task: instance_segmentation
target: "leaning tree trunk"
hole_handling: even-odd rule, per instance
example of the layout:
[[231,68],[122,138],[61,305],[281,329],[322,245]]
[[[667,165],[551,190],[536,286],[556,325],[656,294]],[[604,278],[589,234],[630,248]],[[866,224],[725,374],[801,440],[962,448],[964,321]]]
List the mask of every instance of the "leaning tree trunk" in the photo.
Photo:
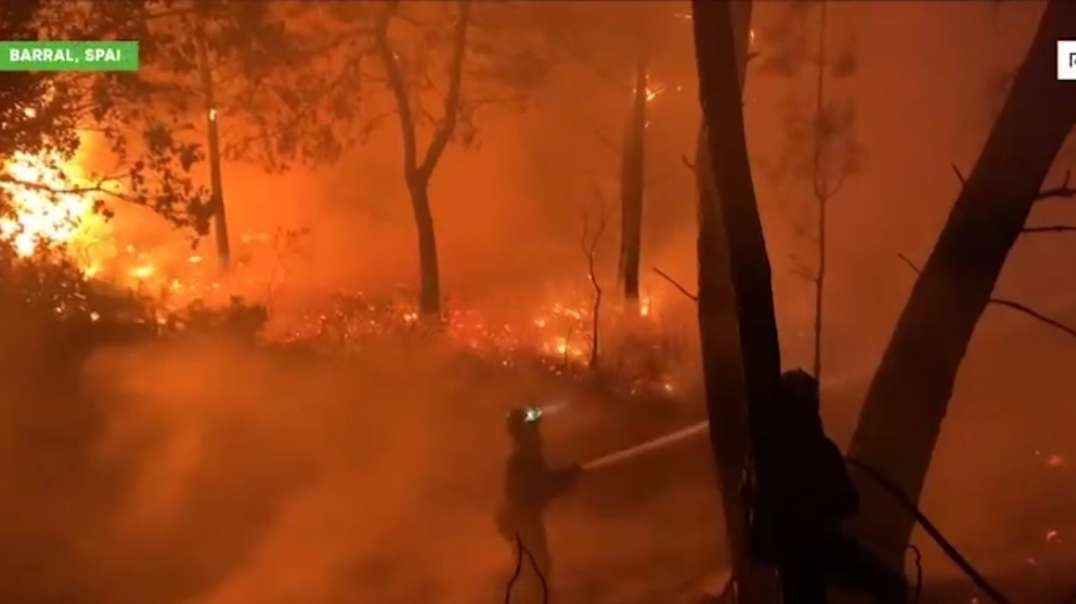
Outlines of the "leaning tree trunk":
[[625,298],[629,303],[639,301],[639,268],[641,256],[642,221],[645,185],[645,140],[647,89],[647,65],[644,58],[640,58],[637,68],[635,89],[632,106],[626,126],[622,160],[621,187],[622,219],[620,265]]
[[214,227],[218,258],[221,270],[227,270],[230,265],[231,254],[223,191],[218,122],[218,110],[216,105],[213,79],[204,32],[199,29],[198,51],[200,72],[207,115],[208,158],[210,167],[211,205],[213,209]]
[[728,245],[714,182],[705,124],[698,133],[695,167],[699,199],[698,261],[699,265],[698,311],[711,434],[722,500],[733,577],[743,577],[749,569],[750,536],[747,524],[748,510],[741,496],[744,478],[750,463],[750,442],[746,396],[739,345],[738,322],[733,296],[731,269],[728,260]]
[[[911,293],[872,382],[850,450],[850,455],[879,469],[898,483],[914,501],[920,496],[957,373],[976,324],[988,302],[1007,255],[1019,235],[1050,166],[1076,120],[1076,85],[1056,80],[1056,39],[1076,39],[1076,1],[1050,0],[1028,54],[988,138]],[[900,560],[914,521],[871,483],[861,485],[864,508],[859,528],[861,536],[887,550],[891,560]]]
[[438,257],[434,225],[428,194],[428,183],[423,181],[409,182],[409,191],[417,230],[420,267],[420,311],[423,316],[437,316],[440,312],[440,290]]
[[731,602],[776,602],[778,591],[772,574],[752,561],[749,502],[744,499],[746,480],[757,479],[757,455],[779,375],[779,351],[770,280],[770,270],[757,209],[746,148],[741,99],[746,67],[751,3],[720,3],[697,0],[693,3],[701,102],[704,116],[696,156],[696,169],[699,192],[699,317],[710,432],[721,490],[732,569]]
[[700,335],[711,439],[720,489],[730,562],[734,598],[724,602],[777,602],[777,587],[772,573],[754,562],[751,557],[750,502],[744,498],[750,477],[752,450],[749,426],[748,400],[744,375],[743,357],[740,349],[739,326],[729,261],[728,244],[712,169],[706,130],[704,124],[699,133],[695,165],[699,199],[699,289],[698,302]]

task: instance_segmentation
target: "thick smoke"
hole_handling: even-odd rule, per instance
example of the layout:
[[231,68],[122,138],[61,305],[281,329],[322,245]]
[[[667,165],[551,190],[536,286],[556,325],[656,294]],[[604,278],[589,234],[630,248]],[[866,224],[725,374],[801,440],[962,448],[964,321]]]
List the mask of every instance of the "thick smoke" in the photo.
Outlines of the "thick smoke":
[[[570,400],[546,425],[551,456],[560,461],[585,460],[686,425],[702,416],[695,365],[685,364],[681,404],[637,406],[524,369],[493,368],[436,339],[397,343],[339,358],[217,340],[126,342],[80,348],[11,305],[0,312],[0,470],[1,600],[22,603],[194,604],[495,601],[514,562],[492,519],[503,477],[503,413],[511,406],[545,400]],[[1004,66],[1018,63],[1042,7],[1033,2],[1002,6],[1003,32],[991,29],[986,3],[876,3],[831,5],[831,26],[838,41],[856,35],[856,68],[838,91],[855,102],[857,139],[867,157],[832,206],[824,410],[830,433],[847,442],[869,379],[915,277],[895,254],[924,261],[959,187],[950,164],[968,170],[984,140],[996,95],[985,94],[994,67],[978,60],[988,48]],[[449,149],[431,184],[445,286],[451,304],[476,308],[502,322],[531,322],[535,304],[588,291],[580,243],[582,209],[605,197],[614,226],[619,132],[629,97],[587,66],[569,65],[557,68],[525,112],[503,107],[480,115],[481,148]],[[1074,351],[1072,339],[1018,313],[992,307],[987,311],[962,369],[922,505],[937,522],[991,572],[1009,576],[1071,561],[1074,444],[1067,429],[1076,421],[1065,381]],[[399,168],[398,134],[390,121],[337,166],[268,177],[248,165],[226,165],[226,194],[234,233],[254,275],[238,292],[264,301],[273,277],[272,322],[316,311],[336,291],[414,291],[417,246]],[[550,542],[565,587],[587,602],[676,601],[723,565],[721,521],[705,442],[697,442],[591,477],[550,512]],[[686,3],[670,8],[667,34],[654,61],[654,79],[667,87],[652,103],[643,285],[688,347],[694,346],[693,304],[649,271],[656,265],[695,289],[695,178],[680,156],[692,154],[698,119]],[[795,227],[811,192],[755,175],[774,271],[785,365],[808,366],[811,287],[797,271],[815,247]],[[787,134],[780,109],[794,78],[810,76],[788,43],[815,39],[810,20],[783,23],[780,3],[758,2],[758,43],[765,53],[767,23],[781,22],[780,74],[752,65],[745,97],[749,143],[756,166],[778,163]],[[1062,236],[1020,241],[998,291],[1061,320],[1076,324],[1076,306],[1066,290],[1076,247]],[[148,249],[170,245],[180,260],[190,253],[185,235],[166,235],[144,215],[120,210],[114,225],[119,237]],[[607,291],[614,292],[615,232],[599,248]],[[929,575],[950,575],[952,567],[920,537]],[[1034,221],[1071,221],[1069,207],[1037,207]],[[301,233],[284,252],[264,243],[281,229]],[[624,35],[614,49],[634,57],[635,38]],[[619,5],[595,3],[614,15]]]

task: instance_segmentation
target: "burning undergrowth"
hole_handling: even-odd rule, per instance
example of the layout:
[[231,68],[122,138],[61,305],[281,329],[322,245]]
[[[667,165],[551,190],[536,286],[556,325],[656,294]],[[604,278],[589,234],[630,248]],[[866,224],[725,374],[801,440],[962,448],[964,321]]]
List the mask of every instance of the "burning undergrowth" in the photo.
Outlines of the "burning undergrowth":
[[332,295],[314,294],[301,279],[318,262],[307,249],[318,234],[309,228],[281,226],[237,235],[230,270],[224,270],[194,234],[167,224],[149,210],[122,202],[123,182],[98,175],[91,167],[100,162],[100,142],[85,136],[73,156],[18,154],[5,163],[0,185],[0,247],[7,249],[7,265],[25,274],[52,275],[47,282],[34,285],[57,318],[143,327],[157,336],[174,336],[187,330],[236,332],[267,345],[313,349],[329,355],[350,354],[396,340],[407,342],[441,339],[463,352],[499,367],[536,366],[556,375],[580,379],[595,377],[626,395],[677,397],[697,387],[693,338],[665,312],[660,301],[647,293],[637,304],[616,306],[607,299],[599,309],[585,280],[505,308],[448,298],[443,316],[433,322],[419,315],[414,301],[418,295],[406,288],[370,284],[370,290],[336,285]]
[[419,315],[410,291],[378,295],[358,291],[335,293],[324,307],[287,317],[267,327],[268,341],[309,346],[329,353],[346,354],[377,346],[386,339],[413,342],[441,339],[462,352],[501,368],[526,367],[540,368],[556,376],[578,379],[599,378],[602,382],[626,395],[655,395],[673,397],[682,394],[684,364],[692,348],[685,338],[668,333],[651,313],[647,299],[647,314],[639,317],[637,308],[609,309],[600,319],[605,330],[599,341],[598,367],[591,367],[594,317],[585,296],[567,296],[565,301],[553,301],[540,305],[531,318],[520,317],[508,318],[451,303],[442,318],[432,321]]
[[[272,308],[230,294],[258,265],[239,263],[208,299],[181,300],[172,288],[149,287],[149,280],[169,278],[158,261],[134,281],[108,278],[131,271],[86,271],[65,245],[37,243],[32,255],[4,245],[0,373],[7,388],[0,410],[5,424],[3,482],[21,486],[0,508],[0,532],[13,555],[0,568],[0,592],[17,601],[218,603],[306,601],[330,603],[365,599],[409,603],[421,595],[446,602],[498,598],[512,557],[490,520],[502,487],[503,416],[508,407],[556,399],[587,407],[579,398],[618,402],[610,388],[590,388],[588,298],[583,294],[541,306],[530,318],[507,320],[453,304],[439,322],[418,316],[407,292],[339,294],[312,312],[273,316]],[[588,578],[565,581],[574,590],[591,589],[631,559],[609,564],[600,551],[576,547],[572,567],[595,567]],[[649,528],[635,526],[635,514],[625,508],[590,527],[612,536],[656,543]],[[591,430],[583,456],[625,445],[620,437],[595,438]],[[585,500],[559,521],[565,527],[581,527],[595,502]],[[709,509],[712,486],[704,482],[680,494]],[[656,493],[645,501],[660,518],[681,516]],[[703,567],[711,564],[712,539],[689,548]],[[612,352],[603,352],[601,374],[608,378],[622,370]],[[120,250],[141,267],[157,260],[144,252]],[[648,390],[668,396],[663,374]],[[684,548],[667,543],[660,552],[683,557]],[[642,404],[619,407],[635,417]],[[564,446],[554,444],[552,455],[564,457]]]
[[[88,299],[103,316],[56,312],[17,296],[3,296],[5,327],[0,333],[4,460],[0,465],[4,483],[20,485],[0,506],[0,532],[10,553],[0,570],[0,594],[19,602],[163,602],[211,604],[302,601],[325,603],[364,600],[411,602],[420,597],[448,603],[499,598],[512,553],[496,533],[492,513],[501,492],[505,411],[511,406],[554,400],[570,401],[563,414],[597,418],[586,399],[596,395],[538,365],[505,367],[469,353],[445,332],[476,328],[475,317],[433,331],[395,305],[352,301],[348,318],[394,315],[392,325],[346,344],[347,354],[327,354],[327,349],[233,337],[258,316],[243,305],[203,310],[202,321],[189,318],[183,330],[156,322],[115,321],[121,310],[105,306],[105,300],[124,300],[148,318],[152,310],[113,292]],[[572,550],[572,568],[600,567],[585,582],[605,582],[616,569],[596,550],[574,547],[572,532],[594,513],[588,498],[551,515],[553,538]],[[605,418],[582,438],[557,415],[550,416],[550,456],[593,455],[624,444],[607,438],[614,429]],[[636,522],[638,510],[623,509],[590,526],[586,534],[653,544],[664,541]],[[660,520],[678,517],[686,498],[708,510],[712,485],[701,480],[701,489],[681,489],[674,506],[654,492],[645,504]],[[712,538],[686,548],[708,562]],[[683,543],[668,542],[655,551],[684,556]],[[586,443],[591,450],[567,450],[566,442]],[[91,334],[72,347],[71,333]],[[139,326],[119,335],[118,326]],[[583,590],[577,577],[565,582]]]

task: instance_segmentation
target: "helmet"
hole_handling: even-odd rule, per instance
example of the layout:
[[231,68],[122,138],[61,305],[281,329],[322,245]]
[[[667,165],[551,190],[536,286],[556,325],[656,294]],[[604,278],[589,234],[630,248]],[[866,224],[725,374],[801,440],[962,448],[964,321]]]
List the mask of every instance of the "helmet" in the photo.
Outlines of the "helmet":
[[507,428],[510,434],[517,438],[527,432],[537,427],[543,413],[539,407],[531,406],[512,410],[507,416],[506,420]]

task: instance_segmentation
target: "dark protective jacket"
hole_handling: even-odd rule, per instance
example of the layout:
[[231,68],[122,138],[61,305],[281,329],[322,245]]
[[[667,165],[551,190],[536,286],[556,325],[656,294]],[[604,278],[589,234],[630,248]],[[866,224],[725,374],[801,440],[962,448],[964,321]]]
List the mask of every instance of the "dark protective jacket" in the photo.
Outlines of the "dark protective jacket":
[[509,459],[507,469],[504,506],[499,514],[498,523],[502,533],[509,539],[514,539],[516,532],[535,523],[540,523],[544,511],[551,501],[572,486],[580,473],[578,466],[561,469],[554,469],[549,467],[542,456],[526,450],[513,452]]
[[774,426],[764,452],[766,463],[761,488],[755,495],[755,516],[754,521],[756,553],[764,560],[775,562],[776,552],[792,544],[801,544],[824,540],[840,532],[842,521],[856,514],[859,506],[859,496],[848,474],[842,452],[825,434],[817,411],[801,406],[784,407],[778,426]]

